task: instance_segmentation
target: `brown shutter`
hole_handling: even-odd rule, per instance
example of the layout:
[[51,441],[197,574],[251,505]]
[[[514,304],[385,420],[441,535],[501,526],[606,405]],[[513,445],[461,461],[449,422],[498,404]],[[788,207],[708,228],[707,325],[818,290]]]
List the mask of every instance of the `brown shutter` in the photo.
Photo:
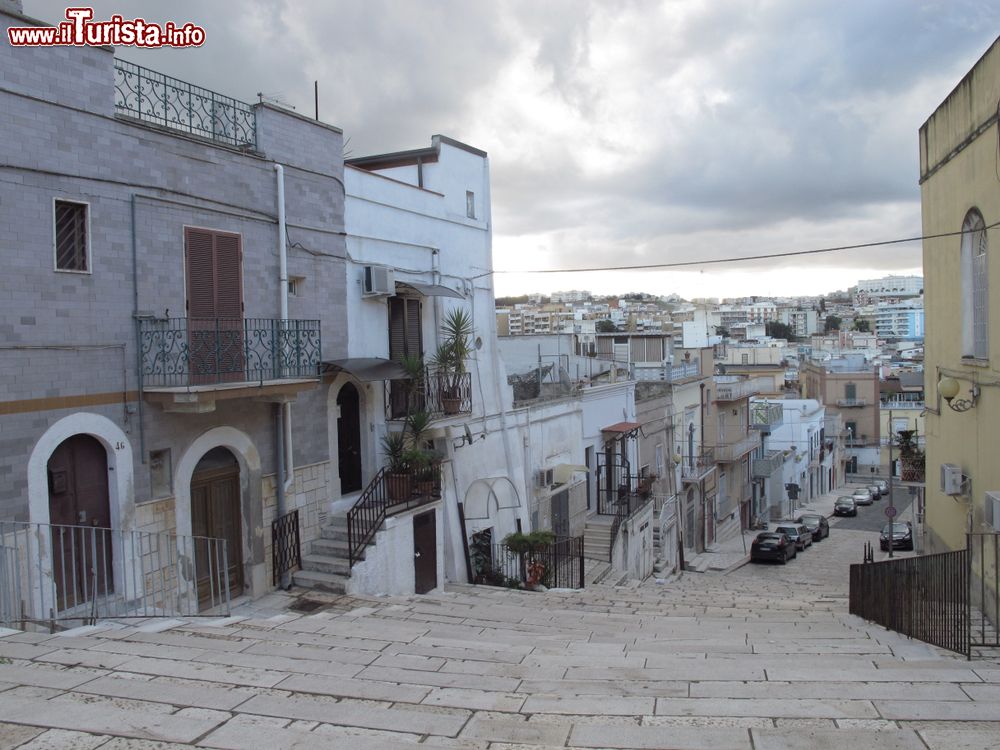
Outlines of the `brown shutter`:
[[188,302],[188,318],[215,318],[215,269],[213,235],[210,231],[190,228],[185,228],[185,241],[187,270]]
[[406,355],[405,338],[405,299],[398,297],[389,297],[388,302],[389,328],[389,356],[391,360],[399,361]]
[[414,298],[406,299],[406,352],[408,356],[417,357],[422,357],[423,353],[421,330],[420,300]]
[[226,319],[242,318],[243,313],[241,266],[241,246],[240,235],[216,233],[214,237],[215,241],[215,317]]

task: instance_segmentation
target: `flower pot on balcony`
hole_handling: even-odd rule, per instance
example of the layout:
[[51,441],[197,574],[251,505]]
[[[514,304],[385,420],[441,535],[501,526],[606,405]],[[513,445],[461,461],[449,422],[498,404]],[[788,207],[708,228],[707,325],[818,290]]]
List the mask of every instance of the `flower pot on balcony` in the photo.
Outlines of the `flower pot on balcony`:
[[389,501],[394,504],[407,502],[410,498],[413,492],[414,478],[412,474],[408,473],[386,473],[386,488]]
[[450,415],[460,413],[462,404],[462,398],[454,394],[454,392],[442,390],[440,397],[443,412]]

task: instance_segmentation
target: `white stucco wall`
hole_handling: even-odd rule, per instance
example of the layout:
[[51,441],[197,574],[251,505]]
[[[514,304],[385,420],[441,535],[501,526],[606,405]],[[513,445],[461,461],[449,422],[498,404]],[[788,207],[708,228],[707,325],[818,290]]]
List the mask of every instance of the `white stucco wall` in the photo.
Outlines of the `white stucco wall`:
[[374,545],[368,547],[365,560],[355,564],[347,583],[347,592],[371,595],[400,595],[413,594],[415,585],[413,517],[432,510],[436,512],[437,591],[441,590],[445,579],[444,528],[442,521],[441,502],[436,502],[411,511],[387,518],[383,527],[376,535]]

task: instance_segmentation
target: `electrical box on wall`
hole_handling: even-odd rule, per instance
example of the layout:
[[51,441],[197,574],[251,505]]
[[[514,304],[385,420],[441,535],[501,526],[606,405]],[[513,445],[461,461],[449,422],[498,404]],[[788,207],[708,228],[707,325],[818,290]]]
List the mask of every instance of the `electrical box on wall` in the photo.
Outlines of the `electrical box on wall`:
[[950,495],[957,495],[962,494],[962,489],[963,479],[961,467],[957,465],[949,463],[942,463],[940,469],[940,487],[943,494]]
[[373,266],[364,266],[363,287],[363,292],[365,296],[390,296],[395,294],[395,286],[394,269],[382,266]]

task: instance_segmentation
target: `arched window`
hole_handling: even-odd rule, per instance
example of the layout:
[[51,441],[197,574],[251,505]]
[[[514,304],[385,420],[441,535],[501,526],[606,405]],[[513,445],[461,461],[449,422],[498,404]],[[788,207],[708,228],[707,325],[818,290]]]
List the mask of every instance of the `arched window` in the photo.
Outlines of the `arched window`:
[[977,209],[972,209],[968,213],[963,224],[961,243],[963,317],[963,356],[986,360],[989,356],[988,322],[989,312],[988,285],[988,244],[984,219]]

